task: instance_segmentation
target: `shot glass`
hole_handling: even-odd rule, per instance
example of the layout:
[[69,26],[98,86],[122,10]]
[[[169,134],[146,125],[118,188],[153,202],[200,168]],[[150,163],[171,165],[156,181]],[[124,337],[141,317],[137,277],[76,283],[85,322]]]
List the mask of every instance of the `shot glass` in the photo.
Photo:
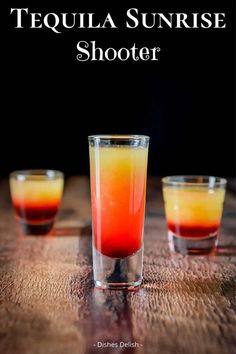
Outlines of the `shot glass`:
[[216,247],[221,220],[224,200],[225,196],[225,190],[227,181],[223,178],[208,176],[170,176],[162,179],[164,200],[165,204],[165,209],[168,231],[168,236],[170,251],[183,254],[210,254]]
[[11,196],[16,218],[25,234],[38,235],[43,235],[47,234],[51,231],[60,203],[63,191],[64,177],[62,172],[51,170],[26,170],[22,171],[15,171],[10,174],[10,186]]
[[93,238],[93,268],[95,287],[114,289],[133,289],[141,284],[142,278],[143,248],[143,233],[145,213],[146,185],[147,166],[149,137],[138,135],[97,135],[93,136],[89,136],[90,168]]

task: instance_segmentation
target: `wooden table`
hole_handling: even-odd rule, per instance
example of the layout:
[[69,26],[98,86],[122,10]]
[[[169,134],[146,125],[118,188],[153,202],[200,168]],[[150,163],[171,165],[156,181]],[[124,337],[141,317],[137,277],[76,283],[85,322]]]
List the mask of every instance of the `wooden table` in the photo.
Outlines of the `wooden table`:
[[[6,354],[82,354],[95,353],[186,354],[213,354],[236,353],[236,244],[235,199],[229,192],[226,200],[218,255],[210,257],[171,257],[168,248],[159,181],[154,178],[149,180],[147,201],[145,237],[144,278],[142,288],[137,292],[105,291],[94,289],[92,280],[89,182],[86,177],[74,177],[67,180],[63,203],[55,231],[55,235],[50,237],[39,237],[19,236],[17,230],[10,203],[7,181],[2,181],[0,185],[0,303],[0,352]],[[114,343],[114,348],[99,348],[101,343]],[[115,348],[120,343],[133,343],[133,347]]]

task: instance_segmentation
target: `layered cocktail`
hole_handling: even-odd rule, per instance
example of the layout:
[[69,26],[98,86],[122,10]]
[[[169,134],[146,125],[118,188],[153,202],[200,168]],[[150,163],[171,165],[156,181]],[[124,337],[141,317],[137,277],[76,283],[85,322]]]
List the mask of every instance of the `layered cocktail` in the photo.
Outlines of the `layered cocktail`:
[[143,232],[145,208],[148,144],[149,138],[144,136],[94,136],[89,137],[90,149],[90,168],[91,190],[93,232],[94,264],[94,271],[95,283],[97,286],[113,288],[130,288],[139,285],[141,280]]
[[163,192],[165,204],[165,209],[170,245],[172,250],[182,253],[208,253],[212,251],[216,245],[217,238],[221,220],[225,192],[226,180],[221,178],[213,177],[189,176],[172,176],[163,179]]
[[33,170],[31,171],[19,171],[13,172],[10,176],[10,187],[13,205],[16,217],[26,234],[47,234],[51,229],[60,204],[63,190],[63,175],[60,171],[44,170]]

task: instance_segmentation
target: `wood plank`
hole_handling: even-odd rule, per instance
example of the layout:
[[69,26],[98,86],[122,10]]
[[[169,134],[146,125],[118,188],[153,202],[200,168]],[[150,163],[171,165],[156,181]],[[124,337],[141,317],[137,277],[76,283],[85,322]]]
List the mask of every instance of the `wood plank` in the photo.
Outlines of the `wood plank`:
[[[92,280],[89,182],[86,177],[82,178],[73,177],[68,179],[60,213],[53,237],[32,237],[19,235],[15,226],[6,180],[0,183],[0,192],[1,198],[0,213],[0,352],[8,354],[66,354],[113,353],[170,354],[174,353],[187,354],[230,354],[235,352],[236,312],[236,250],[235,199],[232,194],[228,194],[226,200],[226,212],[223,219],[220,243],[220,253],[211,257],[174,257],[169,254],[160,188],[160,181],[154,178],[149,180],[146,224],[145,231],[144,279],[142,288],[137,292],[105,291],[94,289]],[[139,347],[126,348],[97,348],[97,342],[107,343],[136,342]]]

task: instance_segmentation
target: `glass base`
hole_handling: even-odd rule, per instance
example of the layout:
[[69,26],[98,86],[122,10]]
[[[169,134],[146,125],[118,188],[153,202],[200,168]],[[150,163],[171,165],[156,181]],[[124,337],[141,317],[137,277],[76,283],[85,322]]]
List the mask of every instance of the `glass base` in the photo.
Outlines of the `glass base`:
[[201,255],[208,254],[215,250],[217,243],[217,233],[213,235],[212,234],[206,237],[202,238],[192,238],[182,237],[173,233],[174,232],[168,231],[168,235],[169,245],[171,252],[178,253],[179,253],[183,255]]
[[43,235],[47,235],[51,230],[53,226],[53,221],[52,221],[48,223],[35,225],[36,224],[29,224],[22,221],[19,222],[19,223],[22,230],[26,235],[39,235],[37,236]]
[[93,246],[93,268],[94,280],[95,286],[102,289],[129,290],[135,290],[141,284],[142,278],[143,249],[143,247],[138,251],[134,254],[128,257],[122,258],[113,258],[103,255]]

